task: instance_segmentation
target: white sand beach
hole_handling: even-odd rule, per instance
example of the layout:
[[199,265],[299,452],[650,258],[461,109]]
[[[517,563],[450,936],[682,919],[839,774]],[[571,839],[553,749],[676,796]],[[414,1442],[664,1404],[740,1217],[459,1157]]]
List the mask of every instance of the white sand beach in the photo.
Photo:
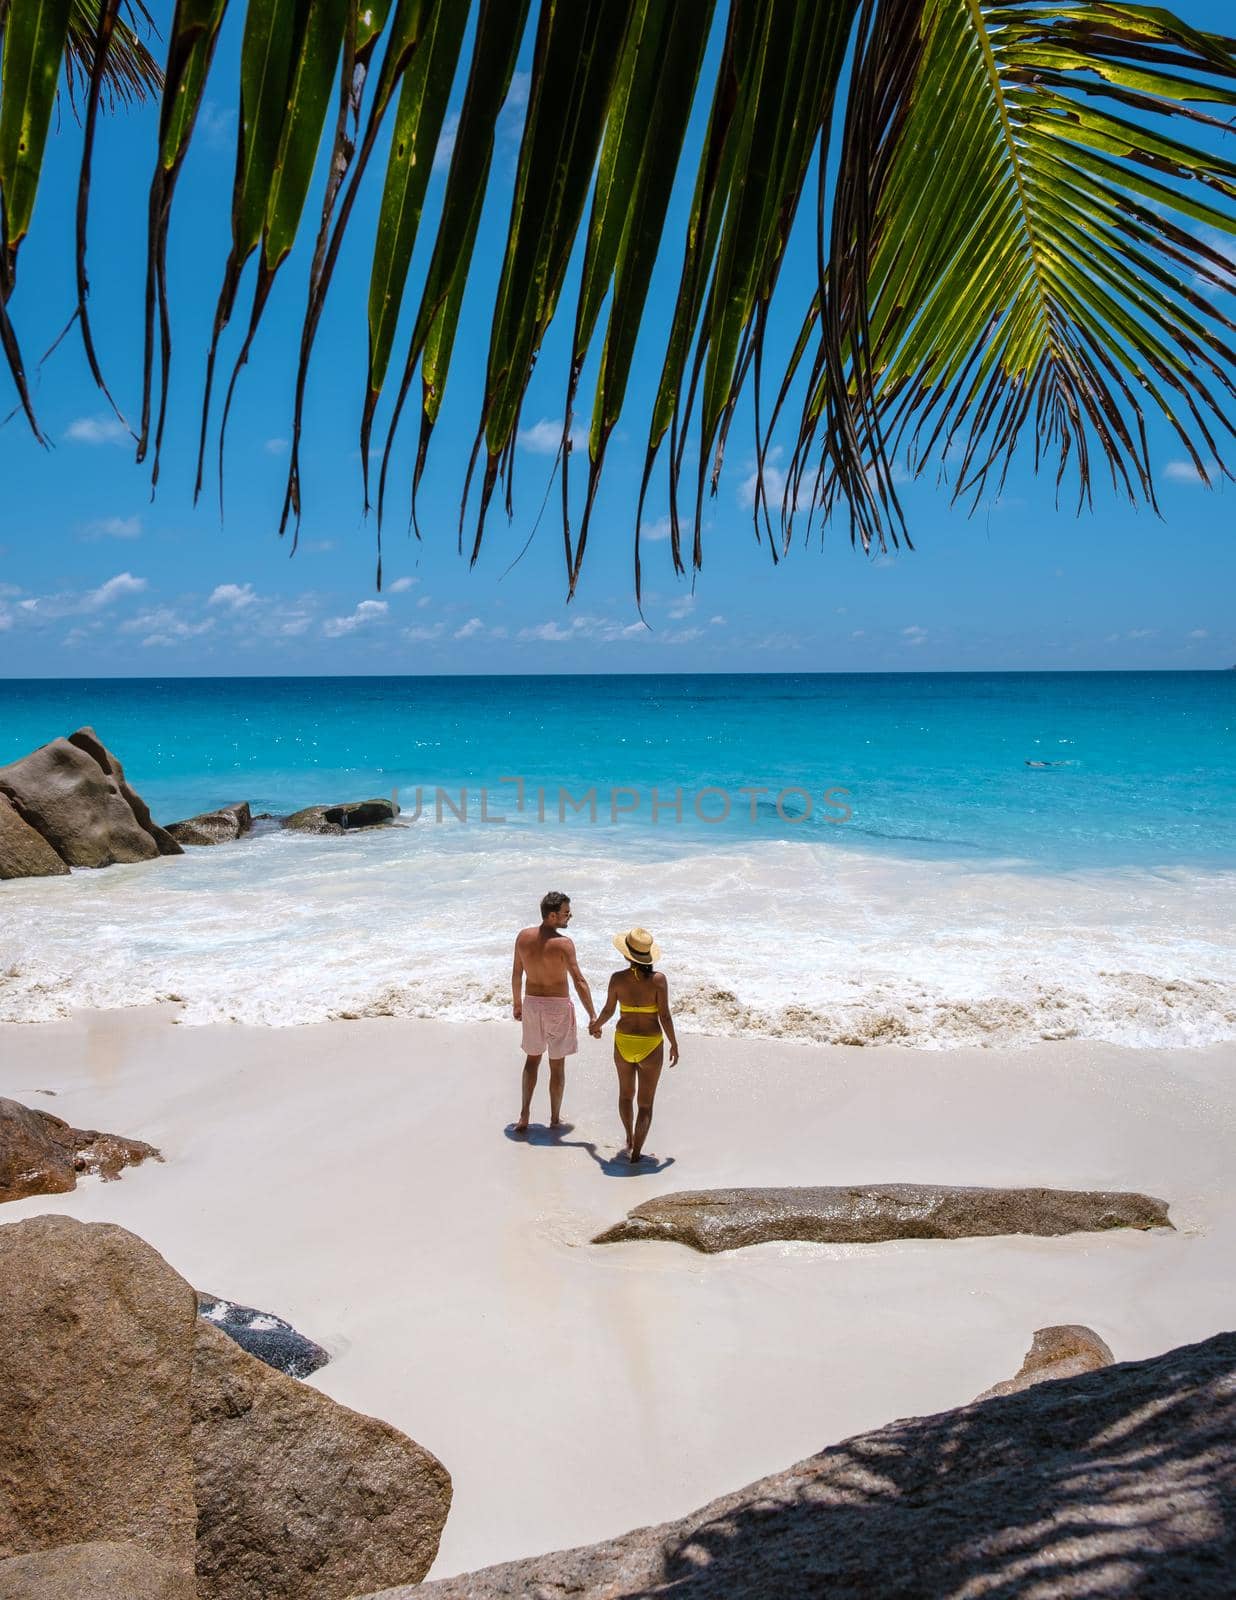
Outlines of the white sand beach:
[[[310,1381],[342,1402],[388,1420],[434,1451],[454,1475],[454,1498],[434,1576],[599,1538],[678,1514],[863,1428],[964,1403],[1017,1369],[1035,1328],[1060,1321],[1090,1324],[1122,1359],[1146,1357],[1236,1325],[1235,1048],[1161,1052],[1065,1041],[1015,1050],[858,1049],[685,1036],[681,1067],[664,1075],[648,1149],[670,1164],[631,1173],[612,1162],[618,1129],[609,1045],[586,1040],[569,1069],[564,1137],[511,1140],[521,1060],[514,1026],[380,1019],[283,1029],[174,1025],[175,1007],[77,1014],[69,1021],[0,1028],[0,1092],[71,1121],[154,1142],[167,1159],[64,1194],[5,1205],[1,1222],[52,1211],[121,1224],[150,1241],[197,1287],[280,1314],[330,1350],[333,1360]],[[1168,1200],[1177,1231],[865,1246],[771,1245],[710,1258],[670,1244],[590,1245],[591,1236],[645,1198],[684,1187],[880,1181],[1139,1189]],[[548,1117],[542,1082],[533,1121]]]

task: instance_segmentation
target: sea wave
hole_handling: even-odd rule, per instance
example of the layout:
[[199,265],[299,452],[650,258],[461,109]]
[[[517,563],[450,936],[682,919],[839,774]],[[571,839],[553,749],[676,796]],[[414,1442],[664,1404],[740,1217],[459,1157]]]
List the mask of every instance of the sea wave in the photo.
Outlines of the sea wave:
[[0,1021],[38,1022],[76,1011],[177,1001],[185,1024],[232,1021],[277,1027],[374,1015],[493,1021],[510,1017],[510,938],[549,886],[572,894],[580,962],[599,991],[615,964],[610,935],[639,921],[657,931],[680,1025],[684,1033],[763,1036],[816,1043],[947,1049],[971,1045],[1013,1046],[1048,1039],[1103,1040],[1133,1047],[1196,1046],[1236,1040],[1236,945],[1228,926],[1236,873],[1167,869],[1042,874],[1022,862],[922,861],[780,842],[719,849],[659,847],[656,859],[597,852],[582,835],[540,839],[500,830],[484,839],[407,828],[330,841],[268,835],[170,860],[3,886],[0,925]]

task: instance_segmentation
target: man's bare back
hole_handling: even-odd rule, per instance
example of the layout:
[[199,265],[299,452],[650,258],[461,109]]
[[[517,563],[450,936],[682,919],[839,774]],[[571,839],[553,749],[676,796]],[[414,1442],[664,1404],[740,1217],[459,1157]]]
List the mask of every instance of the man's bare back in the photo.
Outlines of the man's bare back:
[[550,997],[568,996],[568,968],[576,957],[575,947],[570,937],[556,929],[549,929],[542,924],[522,929],[516,939],[515,952],[524,972],[526,993]]

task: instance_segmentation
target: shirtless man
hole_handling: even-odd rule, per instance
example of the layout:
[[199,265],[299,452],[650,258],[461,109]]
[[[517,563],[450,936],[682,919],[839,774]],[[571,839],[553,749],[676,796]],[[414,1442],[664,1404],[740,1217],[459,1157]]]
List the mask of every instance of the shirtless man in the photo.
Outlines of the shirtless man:
[[565,1083],[565,1057],[577,1051],[575,1011],[568,990],[568,975],[587,1011],[590,1028],[596,1017],[590,989],[580,970],[573,941],[564,933],[572,915],[569,898],[559,891],[550,891],[541,899],[541,924],[521,930],[515,941],[512,975],[513,1016],[522,1023],[522,1046],[526,1055],[522,1078],[522,1106],[514,1131],[524,1133],[528,1130],[530,1109],[542,1053],[549,1052],[551,1128],[561,1126],[561,1106]]

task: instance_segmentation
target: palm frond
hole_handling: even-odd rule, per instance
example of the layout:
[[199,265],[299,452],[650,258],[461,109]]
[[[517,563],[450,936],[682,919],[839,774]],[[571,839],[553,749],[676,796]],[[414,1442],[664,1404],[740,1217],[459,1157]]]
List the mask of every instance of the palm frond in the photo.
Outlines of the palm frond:
[[[147,31],[153,31],[153,21],[140,0],[135,11],[129,7],[130,21],[119,15],[118,4],[100,80],[100,95],[107,110],[158,99],[163,90],[163,71],[136,28],[138,17]],[[64,60],[65,74],[69,95],[75,107],[89,98],[95,67],[99,14],[98,0],[72,0]]]
[[[359,404],[364,505],[371,431],[384,415],[377,554],[399,423],[419,374],[419,432],[411,468],[411,516],[446,389],[502,120],[522,50],[531,46],[525,113],[488,341],[483,396],[459,516],[476,511],[468,552],[476,561],[496,489],[511,513],[521,408],[578,249],[582,267],[563,393],[562,532],[567,594],[577,588],[614,428],[628,413],[637,348],[659,376],[646,417],[645,464],[634,507],[636,596],[640,591],[640,526],[654,468],[665,467],[674,564],[703,563],[703,502],[715,491],[739,403],[755,395],[755,532],[777,560],[798,514],[848,512],[852,540],[863,546],[905,538],[892,461],[903,450],[918,473],[937,460],[959,494],[978,500],[999,486],[1018,451],[1075,479],[1082,504],[1103,467],[1119,492],[1154,501],[1148,419],[1163,416],[1203,478],[1224,474],[1236,380],[1233,254],[1219,243],[1236,233],[1236,170],[1225,143],[1236,106],[1236,44],[1133,0],[724,0],[628,0],[245,0],[230,243],[207,352],[196,485],[201,490],[215,373],[248,261],[255,260],[252,300],[217,426],[220,499],[228,411],[278,277],[302,228],[323,141],[329,140],[291,402],[291,449],[280,530],[300,523],[302,418],[318,327],[360,194],[375,185],[376,230],[368,244],[367,364]],[[98,108],[153,91],[160,73],[112,0],[0,0],[0,336],[21,401],[37,434],[10,309],[18,248],[29,227],[59,70],[87,89],[85,145],[78,190],[78,309],[93,373],[101,384],[86,313],[85,226]],[[143,399],[138,451],[157,483],[173,347],[165,248],[173,201],[210,70],[227,0],[177,0],[170,28],[149,207]],[[803,227],[815,229],[816,285],[783,374],[767,374],[767,337],[789,244],[814,172]],[[409,282],[436,153],[454,93],[461,95],[441,208],[419,291]],[[576,519],[569,471],[580,382],[595,359],[582,514]],[[770,506],[771,451],[783,431],[790,445],[779,531]],[[678,275],[663,326],[652,291],[658,266]],[[671,237],[672,193],[692,181],[684,236]],[[389,133],[384,175],[370,179],[371,157]],[[394,352],[404,310],[413,324],[400,365]]]
[[[1199,32],[1161,9],[1114,0],[927,0],[918,18],[906,17],[922,48],[903,123],[883,145],[858,124],[850,127],[848,156],[867,160],[880,174],[865,239],[852,230],[840,243],[832,281],[846,311],[850,387],[866,440],[906,447],[916,473],[934,460],[945,465],[957,497],[998,493],[1018,446],[1028,437],[1036,465],[1054,455],[1057,486],[1073,466],[1079,504],[1091,500],[1095,468],[1105,467],[1118,493],[1155,504],[1146,414],[1163,415],[1203,479],[1228,472],[1222,452],[1236,395],[1231,292],[1236,289],[1236,259],[1213,242],[1236,233],[1236,165],[1222,147],[1236,98],[1236,41]],[[822,363],[817,359],[804,430],[824,405]],[[888,58],[875,66],[876,92],[887,89]]]

